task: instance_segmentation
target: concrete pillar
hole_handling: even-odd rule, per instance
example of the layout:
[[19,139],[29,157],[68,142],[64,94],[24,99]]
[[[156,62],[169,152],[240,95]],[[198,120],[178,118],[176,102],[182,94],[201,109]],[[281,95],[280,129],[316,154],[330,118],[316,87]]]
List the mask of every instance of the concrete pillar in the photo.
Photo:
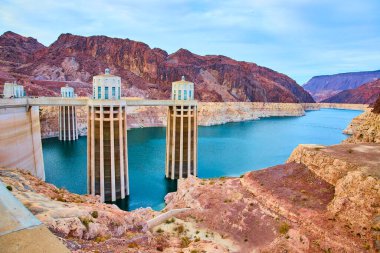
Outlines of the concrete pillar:
[[62,140],[62,108],[61,106],[57,107],[59,108],[59,118],[58,116],[59,120],[59,140]]
[[89,154],[91,157],[91,163],[88,177],[91,182],[90,193],[94,195],[100,195],[102,201],[115,201],[118,199],[123,199],[129,194],[128,169],[127,136],[126,106],[121,101],[120,104],[111,103],[110,106],[101,101],[98,106],[95,99],[92,106],[88,124],[89,126],[88,138],[90,139],[88,146],[90,150]]
[[66,113],[66,109],[67,108],[63,107],[63,139],[65,142],[66,138],[66,115],[65,117]]
[[166,135],[166,151],[165,168],[165,172],[166,178],[169,178],[169,169],[170,163],[169,159],[170,151],[170,146],[169,142],[170,140],[169,136],[171,132],[171,116],[169,108],[168,107],[167,114],[167,118]]
[[180,152],[179,169],[179,178],[182,178],[183,176],[183,131],[184,126],[183,123],[183,115],[184,117],[183,105],[181,105],[180,114],[180,147]]
[[175,105],[174,108],[173,122],[172,137],[172,156],[171,173],[171,179],[175,179],[175,153],[176,149],[175,145],[176,137],[176,123],[177,109]]
[[124,164],[125,172],[126,190],[126,194],[129,195],[129,177],[128,160],[128,148],[127,131],[128,127],[127,126],[127,108],[125,105],[124,114],[124,130],[123,132],[125,137],[124,144]]
[[111,187],[112,201],[116,201],[116,197],[115,178],[115,160],[114,133],[114,123],[113,110],[113,106],[111,106],[110,109],[110,118],[109,116],[110,122],[110,140],[111,158]]
[[197,117],[198,115],[197,108],[195,105],[194,109],[193,114],[194,112],[194,155],[194,162],[193,175],[196,176],[198,175],[197,170],[197,166],[198,148],[197,150],[198,144],[198,121]]
[[187,135],[188,140],[187,145],[188,143],[187,149],[188,153],[187,154],[188,161],[187,162],[187,175],[190,175],[191,173],[191,140],[192,140],[191,136],[191,132],[192,128],[191,121],[192,118],[191,113],[192,111],[190,105],[187,111],[188,125],[188,137]]
[[[120,152],[120,157],[119,155],[120,161],[119,159],[120,169],[120,177],[121,195],[121,199],[124,199],[125,197],[125,188],[125,182],[124,163],[124,152]],[[121,106],[119,106],[118,118],[119,122],[119,146],[120,148],[124,147],[124,143],[123,118],[123,107]],[[125,132],[126,134],[126,130],[125,128]]]
[[104,202],[105,200],[104,180],[104,128],[103,130],[104,124],[104,115],[103,106],[100,106],[100,132],[99,134],[100,142],[99,146],[100,150],[100,158],[99,156],[100,162],[100,191],[101,201]]
[[77,126],[76,107],[74,106],[60,106],[59,109],[59,140],[77,140],[78,138]]
[[71,138],[71,117],[70,106],[68,106],[66,107],[67,111],[67,124],[68,128],[67,135],[68,135],[67,137],[70,142]]
[[168,116],[166,142],[166,163],[165,174],[167,178],[176,179],[186,177],[190,175],[197,175],[197,137],[198,139],[197,130],[197,107],[195,102],[194,104],[186,105],[182,104],[168,107]]
[[91,167],[91,194],[94,195],[95,195],[95,177],[96,179],[95,170],[95,110],[94,106],[91,106],[91,123],[89,122],[87,124],[91,126],[91,130],[92,131],[88,132],[88,137],[86,138],[89,138],[91,143]]

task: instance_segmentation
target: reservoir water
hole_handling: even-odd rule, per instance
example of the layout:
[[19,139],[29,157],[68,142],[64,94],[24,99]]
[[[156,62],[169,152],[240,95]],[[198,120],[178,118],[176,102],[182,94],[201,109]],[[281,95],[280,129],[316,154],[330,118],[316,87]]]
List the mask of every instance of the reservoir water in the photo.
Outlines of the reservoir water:
[[[347,137],[342,132],[352,119],[361,113],[361,111],[349,110],[323,109],[318,111],[308,111],[304,117],[274,117],[257,120],[206,127],[199,127],[198,155],[199,159],[198,163],[199,177],[206,178],[225,176],[239,176],[246,172],[284,163],[292,151],[298,144],[307,143],[330,145],[339,143]],[[165,180],[165,128],[141,128],[128,131],[129,174],[130,178],[130,199],[117,203],[122,209],[131,210],[141,207],[151,207],[157,210],[164,208],[164,196],[169,192],[176,191],[176,181]],[[43,140],[43,149],[46,177],[46,181],[67,189],[72,192],[86,194],[86,137],[80,137],[78,141],[68,142],[60,142],[57,137]]]

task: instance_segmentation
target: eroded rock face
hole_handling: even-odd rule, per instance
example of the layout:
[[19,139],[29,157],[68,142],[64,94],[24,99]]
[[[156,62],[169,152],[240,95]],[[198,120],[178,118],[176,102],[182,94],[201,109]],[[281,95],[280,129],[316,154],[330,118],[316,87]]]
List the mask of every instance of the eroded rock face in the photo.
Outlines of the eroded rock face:
[[98,238],[103,238],[120,237],[129,231],[138,230],[137,227],[143,227],[146,220],[152,218],[156,213],[150,209],[143,209],[129,213],[121,210],[116,206],[101,203],[98,196],[82,195],[73,194],[64,189],[60,189],[50,184],[48,184],[36,178],[25,172],[12,169],[0,169],[0,178],[4,184],[12,186],[12,193],[42,222],[53,232],[57,235],[64,238],[73,237],[79,239],[83,239],[90,240]]
[[346,133],[353,135],[344,141],[346,143],[380,143],[380,114],[375,113],[370,110],[366,110],[364,113],[354,118],[346,130]]
[[362,233],[363,229],[368,230],[375,224],[380,212],[380,144],[370,144],[341,144],[329,147],[314,145],[299,145],[293,152],[287,162],[295,162],[303,164],[320,177],[335,186],[335,195],[328,208],[335,216],[340,218],[349,222],[349,226],[355,225],[357,227],[353,229],[358,233]]
[[[53,44],[46,48],[37,44],[33,47],[28,47],[21,53],[20,60],[12,59],[18,64],[17,68],[11,67],[4,69],[18,77],[22,76],[24,80],[24,85],[29,88],[29,93],[37,96],[50,95],[52,89],[44,90],[44,83],[35,82],[32,80],[48,80],[53,82],[77,82],[86,83],[90,86],[92,76],[103,72],[108,66],[114,74],[121,76],[122,80],[122,92],[124,96],[128,94],[130,89],[135,94],[141,95],[146,98],[169,98],[171,91],[171,82],[179,80],[182,75],[196,84],[195,93],[195,98],[201,101],[249,101],[272,102],[287,102],[291,103],[304,102],[314,102],[311,96],[293,80],[287,76],[264,67],[252,63],[236,61],[228,57],[212,55],[204,56],[196,55],[185,49],[181,49],[170,55],[158,48],[151,49],[147,44],[126,39],[111,38],[104,36],[83,37],[70,34],[62,34]],[[7,33],[0,36],[0,40],[10,45],[5,51],[0,51],[0,57],[6,57],[15,48],[19,48],[20,40],[27,40],[18,34],[19,40],[10,39]],[[30,84],[31,80],[41,89]],[[86,95],[91,95],[91,89],[89,89]]]
[[380,95],[374,104],[373,107],[374,107],[372,111],[372,112],[376,114],[380,114]]
[[[303,164],[290,163],[256,171],[250,172],[239,178],[227,178],[204,180],[192,177],[188,179],[179,181],[178,192],[167,194],[166,201],[167,205],[166,210],[176,208],[191,207],[191,215],[186,213],[179,216],[181,220],[195,224],[200,232],[204,229],[211,229],[230,241],[230,251],[235,252],[231,248],[236,247],[237,252],[317,252],[325,250],[340,252],[350,252],[361,251],[364,245],[372,244],[371,232],[362,230],[360,238],[351,232],[351,228],[347,227],[348,222],[335,216],[328,208],[334,197],[335,187],[316,175]],[[156,227],[162,230],[164,234],[169,232],[166,224]]]

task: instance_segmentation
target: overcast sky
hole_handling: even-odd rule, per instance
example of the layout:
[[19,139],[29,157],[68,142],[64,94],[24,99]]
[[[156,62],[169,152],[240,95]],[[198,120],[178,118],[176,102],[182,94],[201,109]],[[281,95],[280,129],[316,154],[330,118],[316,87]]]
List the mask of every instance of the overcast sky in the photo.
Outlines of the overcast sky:
[[235,59],[257,63],[288,75],[301,84],[305,83],[311,76],[344,72],[374,70],[380,69],[380,0],[236,0],[209,0],[197,1],[175,0],[116,0],[112,1],[94,0],[90,1],[78,0],[74,1],[68,0],[0,0],[0,32],[13,31],[22,35],[34,37],[44,44],[49,46],[62,33],[69,33],[87,36],[92,35],[104,35],[141,41],[146,43],[151,47],[158,47],[172,53],[183,47],[199,55],[212,54],[221,54]]

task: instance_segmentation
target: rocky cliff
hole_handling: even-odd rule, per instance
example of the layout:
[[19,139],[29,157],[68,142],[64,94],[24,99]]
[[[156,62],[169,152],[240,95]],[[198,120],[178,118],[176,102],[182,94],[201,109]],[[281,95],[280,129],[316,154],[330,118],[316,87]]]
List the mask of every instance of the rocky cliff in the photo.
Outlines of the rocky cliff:
[[[328,147],[316,145],[299,145],[293,152],[287,162],[295,162],[306,165],[312,171],[321,178],[335,187],[334,199],[328,204],[328,209],[335,217],[348,221],[351,230],[361,234],[363,230],[374,230],[374,234],[378,236],[377,229],[380,224],[380,170],[380,148],[379,144],[367,144],[342,144]],[[377,237],[378,246],[380,250],[380,241]]]
[[[293,80],[285,75],[264,67],[251,63],[237,61],[227,57],[218,55],[210,55],[202,56],[194,54],[187,50],[181,49],[171,55],[161,49],[156,48],[152,49],[147,44],[126,39],[111,38],[104,36],[83,37],[70,34],[62,34],[53,44],[46,48],[36,43],[29,47],[23,47],[19,45],[26,38],[9,32],[0,36],[0,45],[4,50],[0,52],[0,58],[12,64],[0,63],[0,70],[14,78],[22,79],[29,94],[41,96],[46,95],[54,95],[54,90],[58,89],[66,82],[77,82],[87,89],[87,94],[91,93],[91,77],[103,72],[106,67],[110,68],[113,73],[122,77],[123,96],[136,96],[156,99],[161,98],[169,98],[171,90],[171,82],[180,79],[182,75],[196,84],[195,91],[195,98],[201,101],[231,101],[286,102],[314,102],[311,96]],[[13,51],[17,51],[19,56],[11,57]]]
[[347,143],[380,143],[380,114],[372,112],[370,108],[366,112],[354,118],[353,120],[345,131],[345,133],[353,135],[344,141]]
[[354,89],[345,90],[337,94],[322,101],[322,103],[339,103],[362,104],[372,104],[376,101],[380,94],[380,79],[373,81],[366,83]]
[[[332,75],[317,76],[310,79],[307,83],[303,85],[303,88],[309,92],[317,102],[321,101],[335,95],[340,92],[345,90],[354,89],[365,83],[370,82],[379,78],[380,78],[380,70],[375,71],[358,72],[350,73],[344,73]],[[349,103],[348,101],[345,103]]]

